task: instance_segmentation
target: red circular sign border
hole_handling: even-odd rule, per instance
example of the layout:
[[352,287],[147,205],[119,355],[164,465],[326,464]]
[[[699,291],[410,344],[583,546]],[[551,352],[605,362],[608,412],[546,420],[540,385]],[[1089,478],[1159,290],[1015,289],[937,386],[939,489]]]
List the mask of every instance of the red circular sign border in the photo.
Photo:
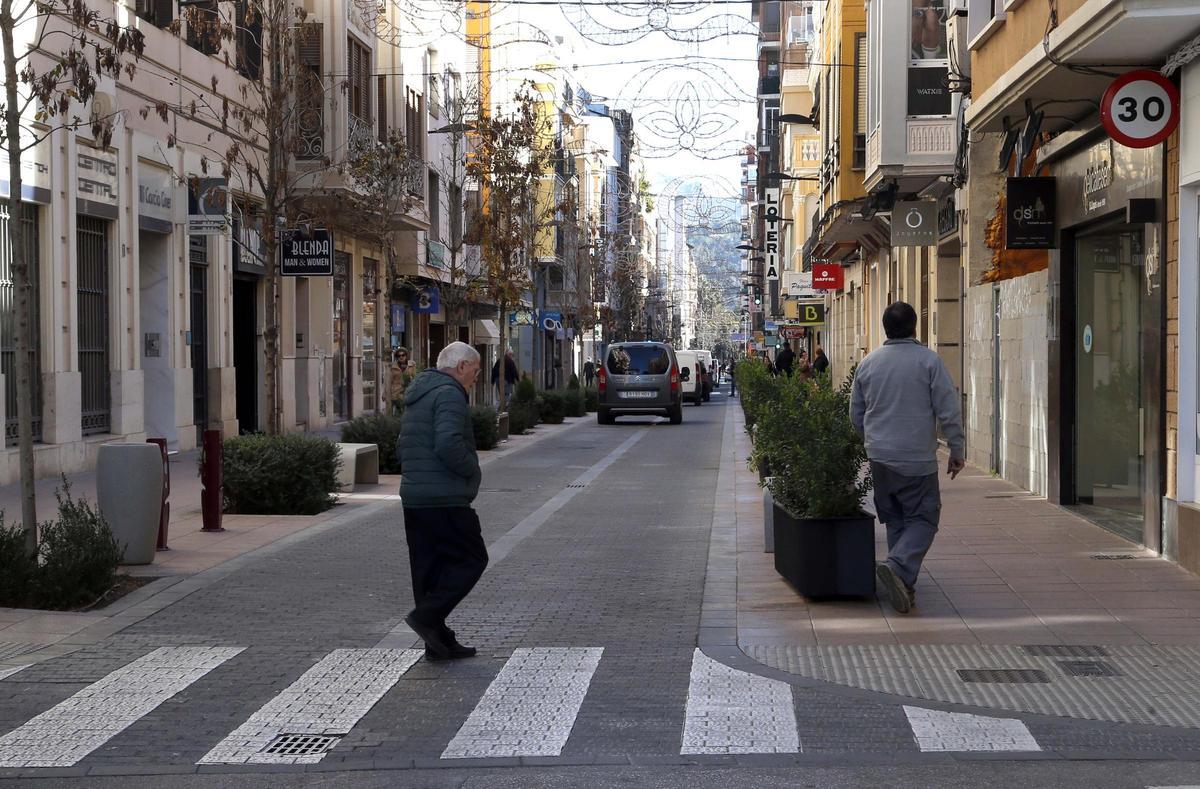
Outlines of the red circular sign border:
[[[1179,90],[1171,80],[1157,72],[1147,69],[1137,69],[1117,77],[1108,87],[1102,97],[1100,109],[1102,124],[1112,138],[1119,143],[1131,148],[1150,148],[1164,142],[1179,126],[1181,106]],[[1156,83],[1165,90],[1171,103],[1172,122],[1157,134],[1150,138],[1140,139],[1130,137],[1118,130],[1111,116],[1112,102],[1117,92],[1130,83],[1144,79]]]

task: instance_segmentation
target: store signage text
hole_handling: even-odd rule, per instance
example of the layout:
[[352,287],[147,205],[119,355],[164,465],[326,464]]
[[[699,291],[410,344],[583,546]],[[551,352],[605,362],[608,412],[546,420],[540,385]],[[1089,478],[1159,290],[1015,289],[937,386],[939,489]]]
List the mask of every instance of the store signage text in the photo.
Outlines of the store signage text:
[[280,273],[285,276],[333,276],[333,257],[334,241],[332,232],[326,229],[315,228],[310,230],[300,229],[283,230],[281,234]]
[[779,230],[780,215],[779,208],[780,188],[767,188],[765,192],[765,212],[766,231],[765,252],[766,276],[767,281],[774,281],[779,279]]

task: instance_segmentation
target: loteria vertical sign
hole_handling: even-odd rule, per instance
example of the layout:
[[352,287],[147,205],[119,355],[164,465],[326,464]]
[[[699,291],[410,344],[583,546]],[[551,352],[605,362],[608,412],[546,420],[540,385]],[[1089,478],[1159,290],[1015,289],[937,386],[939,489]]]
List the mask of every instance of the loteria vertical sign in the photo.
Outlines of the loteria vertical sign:
[[766,226],[765,252],[766,280],[776,282],[779,278],[779,259],[780,213],[779,208],[780,188],[766,188],[765,193],[765,209],[764,214]]

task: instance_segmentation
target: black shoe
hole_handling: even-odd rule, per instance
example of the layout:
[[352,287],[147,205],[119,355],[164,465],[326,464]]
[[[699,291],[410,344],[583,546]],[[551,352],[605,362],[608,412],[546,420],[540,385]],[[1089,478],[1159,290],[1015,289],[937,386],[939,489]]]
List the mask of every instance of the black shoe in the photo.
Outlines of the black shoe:
[[473,657],[478,653],[475,647],[468,647],[455,643],[450,646],[450,654],[447,656],[440,656],[432,651],[427,644],[425,652],[425,660],[428,662],[438,662],[468,658]]
[[899,577],[888,563],[884,562],[878,565],[876,573],[877,577],[888,594],[893,608],[899,613],[905,614],[911,610],[912,600],[908,589],[903,580]]
[[451,648],[444,638],[440,628],[429,627],[417,621],[410,612],[405,618],[406,624],[425,642],[427,655],[431,653],[439,659],[452,659]]

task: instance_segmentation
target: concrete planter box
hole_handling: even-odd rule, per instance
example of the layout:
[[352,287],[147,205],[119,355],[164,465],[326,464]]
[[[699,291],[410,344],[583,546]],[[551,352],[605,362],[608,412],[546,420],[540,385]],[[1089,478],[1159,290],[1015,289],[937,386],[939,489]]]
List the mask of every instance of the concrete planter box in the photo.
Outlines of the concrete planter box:
[[507,440],[509,437],[509,415],[507,411],[497,413],[498,437],[498,442]]
[[96,470],[97,503],[117,542],[123,549],[122,565],[150,564],[154,558],[162,504],[163,482],[163,463],[159,446],[149,443],[105,443],[99,447]]
[[776,503],[773,521],[775,551],[774,556],[775,569],[801,594],[810,598],[854,596],[871,597],[875,589],[874,556],[874,518],[863,513],[851,517],[820,519],[797,518]]

